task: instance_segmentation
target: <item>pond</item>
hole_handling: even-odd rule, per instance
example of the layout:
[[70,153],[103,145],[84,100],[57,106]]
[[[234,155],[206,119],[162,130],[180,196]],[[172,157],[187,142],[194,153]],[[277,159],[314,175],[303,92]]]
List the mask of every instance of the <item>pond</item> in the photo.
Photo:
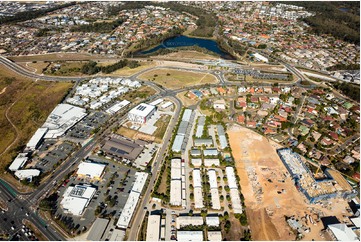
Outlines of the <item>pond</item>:
[[162,43],[155,47],[148,50],[140,51],[137,53],[142,54],[150,54],[160,49],[171,48],[181,47],[188,46],[198,46],[206,49],[215,53],[224,59],[233,59],[235,58],[220,48],[216,41],[208,39],[196,38],[180,35],[164,40]]

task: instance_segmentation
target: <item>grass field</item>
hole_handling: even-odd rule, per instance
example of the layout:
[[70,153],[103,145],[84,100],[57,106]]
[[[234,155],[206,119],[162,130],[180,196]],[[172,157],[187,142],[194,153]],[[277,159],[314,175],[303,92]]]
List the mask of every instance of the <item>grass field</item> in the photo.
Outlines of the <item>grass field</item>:
[[[39,81],[36,82],[24,79],[12,74],[10,75],[3,67],[0,74],[0,88],[6,86],[6,90],[0,95],[0,132],[2,136],[0,140],[0,154],[3,153],[0,157],[0,169],[4,169],[5,167],[24,146],[35,132],[44,122],[49,114],[53,109],[62,99],[67,92],[72,87],[73,83],[63,83]],[[15,127],[13,127],[6,117],[6,114]],[[11,144],[13,145],[5,152],[6,148]],[[16,76],[13,80],[6,77]]]
[[131,102],[131,103],[136,102],[144,98],[154,95],[156,92],[157,91],[148,86],[143,86],[139,88],[139,89],[131,91],[121,96],[121,100],[123,100],[125,99]]
[[169,69],[155,69],[157,70],[152,70],[145,73],[137,77],[142,80],[154,81],[154,82],[163,86],[170,89],[175,89],[190,86],[209,83],[217,83],[216,77],[210,74],[206,73],[202,73],[186,71],[175,70]]
[[[68,62],[58,62],[60,63],[54,62],[48,67],[46,72],[43,73],[47,75],[64,76],[80,76],[85,74],[82,74],[81,69],[84,64],[88,62],[86,61],[70,61]],[[56,67],[56,65],[60,65],[60,68],[53,71],[50,69]]]
[[148,62],[139,62],[140,66],[135,68],[130,68],[126,66],[126,67],[120,69],[115,71],[108,75],[115,76],[130,76],[148,68],[150,68],[156,66],[156,63],[154,62],[150,62],[146,61]]
[[185,58],[186,59],[190,59],[195,60],[193,59],[208,60],[215,60],[219,59],[218,57],[203,53],[198,51],[184,50],[185,51],[180,51],[171,53],[164,55],[152,57],[155,58],[160,57],[164,58],[177,59],[181,59]]
[[168,115],[163,115],[155,124],[155,125],[157,128],[153,135],[155,136],[155,141],[159,143],[162,143],[163,137],[169,124],[171,117]]
[[116,133],[128,138],[133,139],[133,138],[137,132],[136,130],[129,129],[125,127],[121,126],[117,131]]

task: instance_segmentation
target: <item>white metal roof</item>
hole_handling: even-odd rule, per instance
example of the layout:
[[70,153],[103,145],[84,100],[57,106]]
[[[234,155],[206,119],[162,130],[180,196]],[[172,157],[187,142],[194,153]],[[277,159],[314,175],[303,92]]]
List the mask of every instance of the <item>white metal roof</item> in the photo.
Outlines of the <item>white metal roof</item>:
[[208,241],[222,241],[222,236],[221,231],[208,231],[207,235],[208,237]]
[[182,121],[186,121],[189,122],[190,120],[190,118],[192,114],[192,110],[190,109],[185,109],[185,110],[182,117]]
[[230,194],[233,210],[234,213],[239,213],[240,215],[243,211],[242,210],[242,206],[240,198],[238,189],[230,189]]
[[36,149],[36,148],[40,141],[44,136],[48,130],[48,128],[39,128],[34,134],[27,144],[26,147],[30,149]]
[[202,187],[201,178],[200,170],[198,169],[193,169],[193,186],[196,187]]
[[229,146],[228,145],[227,139],[225,135],[221,135],[220,137],[219,135],[220,147],[222,149],[223,149]]
[[149,215],[148,220],[147,228],[146,241],[159,241],[160,237],[160,222],[161,218],[160,215]]
[[90,162],[83,162],[79,164],[77,174],[87,176],[91,178],[100,178],[106,166],[105,164],[94,163]]
[[203,150],[204,155],[207,156],[217,156],[218,154],[218,150],[213,148],[209,149],[207,149]]
[[204,207],[203,203],[203,199],[202,188],[200,187],[195,187],[194,190],[194,194],[195,208],[202,208]]
[[203,236],[203,231],[177,231],[177,240],[180,241],[204,241]]
[[28,159],[28,157],[26,157],[27,153],[19,153],[18,156],[17,156],[9,167],[9,170],[14,171],[18,170],[19,169],[25,164]]
[[209,226],[217,226],[215,227],[219,226],[220,223],[219,218],[218,216],[214,216],[210,217],[206,217],[206,224]]
[[211,191],[212,207],[212,208],[218,210],[221,208],[219,194],[218,189],[211,189],[210,193]]
[[54,109],[48,117],[46,121],[42,127],[47,128],[49,129],[47,133],[45,134],[45,138],[56,138],[62,135],[71,127],[87,115],[85,109],[68,104],[59,104],[59,105],[54,108]]
[[210,186],[211,190],[213,188],[217,189],[218,187],[217,182],[217,178],[215,170],[211,169],[209,169],[208,172]]
[[128,105],[130,102],[126,100],[124,100],[119,102],[118,102],[113,105],[113,106],[106,110],[106,112],[110,114],[114,114],[116,113],[124,107]]
[[196,167],[200,167],[202,164],[202,159],[198,158],[194,159],[195,158],[191,159],[191,163]]
[[172,146],[172,151],[176,152],[180,152],[181,150],[182,144],[184,139],[184,135],[176,135],[175,140],[174,138],[174,142]]
[[358,237],[357,236],[351,228],[347,227],[347,225],[346,224],[338,223],[340,224],[336,224],[328,225],[328,227],[332,232],[338,241],[358,241]]
[[220,164],[219,159],[204,159],[204,164],[206,167],[210,167],[214,164],[215,166],[219,166]]
[[165,100],[163,99],[158,99],[150,103],[148,104],[151,105],[155,106],[163,102]]
[[19,170],[15,171],[15,176],[19,178],[21,180],[34,177],[40,175],[40,170],[34,169],[27,169],[23,170]]
[[181,206],[182,202],[182,184],[181,180],[171,180],[171,184],[170,199],[170,204],[177,206]]
[[87,207],[87,206],[94,195],[96,191],[96,188],[92,187],[89,185],[78,185],[74,186],[69,186],[65,192],[64,192],[62,201],[60,203],[64,210],[74,215],[80,215],[82,214],[85,207]]
[[124,207],[120,216],[117,222],[117,227],[125,229],[127,228],[132,217],[136,206],[139,199],[140,194],[139,193],[131,192]]
[[135,174],[135,178],[136,178],[131,191],[141,193],[142,191],[148,176],[148,173],[144,172],[136,172]]
[[171,179],[181,179],[181,159],[172,159],[171,162]]
[[155,106],[149,104],[143,103],[142,103],[138,105],[131,110],[129,111],[129,115],[130,114],[143,117],[147,117],[149,113],[151,113],[155,108]]
[[198,124],[196,131],[195,137],[196,136],[198,138],[200,138],[201,137],[203,133],[204,125],[202,125]]
[[189,225],[197,226],[199,225],[203,225],[203,217],[199,216],[180,216],[176,218],[176,225],[177,229],[181,229],[179,228]]
[[235,177],[234,168],[232,167],[226,167],[226,172],[228,183],[228,185],[230,189],[235,188],[233,189],[238,189],[237,182]]
[[161,108],[164,108],[162,109],[167,108],[172,105],[173,105],[173,103],[169,101],[165,102],[164,104],[162,104]]

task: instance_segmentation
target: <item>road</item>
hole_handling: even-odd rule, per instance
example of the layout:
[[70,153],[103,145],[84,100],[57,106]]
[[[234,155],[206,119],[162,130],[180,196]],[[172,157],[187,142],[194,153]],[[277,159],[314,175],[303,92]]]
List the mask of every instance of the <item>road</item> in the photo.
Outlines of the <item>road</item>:
[[[8,232],[15,231],[15,232],[21,228],[23,219],[27,219],[33,223],[45,237],[52,241],[65,240],[65,238],[58,233],[55,229],[50,226],[47,226],[45,222],[35,213],[29,208],[27,203],[22,201],[18,199],[16,193],[7,187],[6,183],[5,183],[0,180],[0,196],[3,200],[7,201],[8,209],[6,212],[0,214],[1,223],[3,228]],[[12,230],[11,227],[15,227],[15,230]]]
[[171,138],[174,128],[177,123],[180,112],[182,106],[180,100],[172,96],[171,100],[175,102],[176,109],[174,114],[168,127],[165,135],[163,139],[163,144],[161,148],[158,152],[156,159],[154,160],[154,164],[152,168],[152,176],[145,192],[133,218],[133,221],[131,225],[132,228],[128,237],[128,240],[132,241],[136,241],[137,239],[138,232],[146,212],[146,209],[143,208],[149,205],[150,196],[155,183],[158,177],[159,173],[157,172],[159,168],[163,165],[164,160],[164,156],[167,154],[167,150],[169,142]]

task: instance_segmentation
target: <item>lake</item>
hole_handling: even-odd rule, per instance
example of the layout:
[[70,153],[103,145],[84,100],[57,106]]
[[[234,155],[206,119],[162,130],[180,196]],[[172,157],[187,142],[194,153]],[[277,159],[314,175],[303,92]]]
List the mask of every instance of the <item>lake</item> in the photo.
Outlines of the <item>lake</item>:
[[215,53],[224,59],[233,59],[235,58],[228,53],[222,50],[218,45],[216,41],[208,39],[196,38],[180,35],[164,40],[162,43],[155,47],[148,50],[137,52],[140,54],[150,54],[160,49],[171,48],[181,47],[188,46],[198,46],[206,49]]

